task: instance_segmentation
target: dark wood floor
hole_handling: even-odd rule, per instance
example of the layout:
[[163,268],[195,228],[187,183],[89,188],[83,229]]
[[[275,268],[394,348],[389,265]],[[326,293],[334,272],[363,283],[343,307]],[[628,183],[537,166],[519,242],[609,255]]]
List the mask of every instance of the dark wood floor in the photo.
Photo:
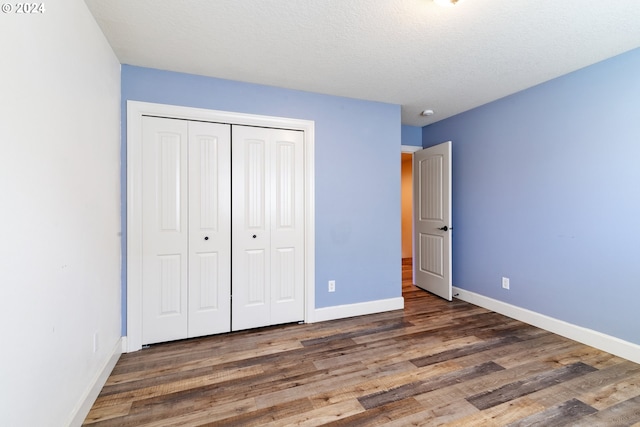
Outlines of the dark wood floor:
[[403,290],[405,310],[308,325],[289,325],[163,344],[122,356],[85,421],[88,426],[284,426],[355,425],[416,426],[446,425],[451,426],[640,426],[640,365],[458,300],[446,302],[412,286],[409,267],[405,266]]

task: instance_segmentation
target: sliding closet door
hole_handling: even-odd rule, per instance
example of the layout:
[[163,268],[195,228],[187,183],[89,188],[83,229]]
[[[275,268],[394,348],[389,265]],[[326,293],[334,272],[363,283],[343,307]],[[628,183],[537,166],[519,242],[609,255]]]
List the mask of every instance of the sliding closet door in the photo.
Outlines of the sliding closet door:
[[232,293],[232,331],[304,320],[304,183],[303,172],[304,156],[303,132],[240,126],[232,126],[232,265],[233,276]]
[[230,331],[231,260],[230,255],[231,242],[230,149],[230,125],[201,122],[189,122],[188,128],[189,150],[189,244],[188,337],[193,337]]

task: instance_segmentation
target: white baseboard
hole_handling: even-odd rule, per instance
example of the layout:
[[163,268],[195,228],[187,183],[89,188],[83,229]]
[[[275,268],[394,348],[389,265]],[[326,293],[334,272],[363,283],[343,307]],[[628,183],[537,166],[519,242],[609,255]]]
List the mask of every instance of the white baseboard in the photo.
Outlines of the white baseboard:
[[579,326],[529,310],[453,286],[453,293],[457,298],[470,303],[496,312],[582,343],[640,364],[640,345],[635,344],[603,333]]
[[314,315],[314,322],[326,321],[345,318],[378,313],[395,310],[399,310],[404,308],[404,298],[401,297],[371,301],[367,302],[335,306],[316,309]]
[[112,354],[95,376],[84,394],[79,406],[75,408],[70,417],[71,421],[68,425],[72,427],[81,426],[103,387],[122,353],[123,346],[122,339],[119,339],[114,347]]

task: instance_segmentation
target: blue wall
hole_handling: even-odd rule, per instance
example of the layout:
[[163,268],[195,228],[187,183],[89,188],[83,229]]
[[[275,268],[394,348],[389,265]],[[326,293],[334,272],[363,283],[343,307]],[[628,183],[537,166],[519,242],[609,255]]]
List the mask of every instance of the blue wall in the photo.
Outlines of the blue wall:
[[422,128],[417,126],[401,125],[401,144],[408,146],[422,146]]
[[[429,126],[423,128],[423,146],[427,147],[446,140],[453,140],[453,280],[455,286],[635,343],[640,344],[640,129],[640,48]],[[511,291],[501,289],[501,275],[511,278]]]
[[[309,120],[315,121],[315,133],[316,300],[316,308],[401,297],[400,184],[399,147],[401,143],[400,106],[310,93],[186,74],[122,65],[122,153],[126,155],[126,101],[131,100]],[[126,263],[123,272],[123,335],[126,335]],[[336,293],[327,293],[327,280],[336,280]],[[126,159],[123,158],[123,195],[126,194]],[[126,200],[123,196],[123,225],[126,224]]]

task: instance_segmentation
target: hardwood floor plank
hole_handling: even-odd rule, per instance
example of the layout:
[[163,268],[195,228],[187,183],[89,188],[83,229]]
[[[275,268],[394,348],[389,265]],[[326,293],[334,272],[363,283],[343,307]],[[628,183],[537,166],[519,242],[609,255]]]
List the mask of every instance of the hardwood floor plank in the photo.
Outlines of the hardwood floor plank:
[[439,406],[434,406],[424,410],[398,419],[385,424],[386,427],[405,427],[410,426],[431,427],[440,426],[446,423],[460,419],[466,416],[470,416],[479,412],[478,409],[463,399],[446,403]]
[[449,402],[470,397],[489,390],[495,390],[507,384],[510,384],[523,378],[528,378],[550,370],[557,366],[548,363],[534,362],[532,363],[523,365],[509,369],[500,370],[487,375],[471,379],[461,383],[442,388],[416,396],[415,399],[422,403],[426,407],[435,407],[440,406]]
[[508,384],[497,389],[481,393],[467,398],[468,401],[481,410],[489,408],[509,401],[536,391],[588,373],[597,369],[579,362],[577,363],[537,375],[534,377]]
[[357,399],[363,396],[372,394],[388,390],[399,384],[404,384],[413,382],[421,379],[425,380],[452,372],[458,371],[460,367],[453,363],[444,363],[437,365],[433,365],[419,369],[411,364],[411,370],[394,373],[390,375],[378,377],[346,387],[342,387],[315,395],[311,397],[314,406],[318,408],[346,400]]
[[321,379],[311,382],[311,381],[302,383],[298,382],[294,383],[291,387],[261,395],[256,397],[256,402],[259,408],[268,407],[279,402],[290,400],[302,395],[311,395],[314,393],[320,393],[337,388],[340,384],[354,384],[362,381],[376,374],[362,366],[351,365],[348,367],[326,372]]
[[301,427],[314,427],[327,424],[338,421],[351,416],[361,413],[365,411],[357,400],[352,399],[321,408],[299,413],[293,416],[268,423],[263,426],[268,427],[291,426]]
[[[538,360],[546,360],[549,358],[542,355],[536,358],[536,350],[541,347],[548,348],[551,353],[558,346],[557,337],[552,334],[544,334],[532,338],[488,349],[456,358],[455,362],[463,366],[472,365],[489,361],[493,361],[507,369],[520,365],[524,363],[529,363]],[[565,351],[569,347],[565,346],[559,351]]]
[[381,406],[325,424],[325,426],[335,427],[344,426],[348,427],[363,426],[380,426],[414,413],[418,412],[422,409],[421,405],[412,398],[408,398],[401,401],[394,402]]
[[551,335],[550,339],[538,341],[533,339],[531,343],[534,346],[528,346],[526,341],[522,343],[522,351],[517,351],[504,355],[497,355],[495,361],[506,368],[508,368],[522,364],[524,362],[529,362],[537,360],[544,361],[549,361],[554,363],[561,364],[560,361],[566,359],[565,354],[572,354],[581,345],[573,341],[565,339],[558,340],[558,336]]
[[[169,374],[187,372],[200,368],[207,368],[233,361],[239,367],[244,360],[246,366],[261,358],[276,357],[283,352],[303,348],[300,343],[285,342],[265,347],[246,350],[233,354],[233,359],[229,359],[229,353],[216,352],[209,350],[199,350],[193,354],[178,352],[158,355],[150,352],[150,359],[141,363],[129,362],[126,354],[121,357],[126,359],[122,363],[126,365],[124,369],[117,364],[118,371],[114,370],[107,383],[105,392],[110,392],[108,387],[128,382]],[[146,353],[148,350],[143,350],[138,353]]]
[[457,384],[504,369],[504,368],[492,362],[487,363],[473,367],[442,375],[428,380],[410,383],[392,389],[371,394],[357,398],[364,408],[369,409],[385,405],[392,402],[412,397],[449,386],[453,384]]
[[589,346],[572,341],[571,341],[574,345],[574,347],[564,352],[558,353],[553,356],[553,360],[564,365],[568,365],[573,363],[580,362],[587,364],[596,368],[604,367],[618,363],[621,359]]
[[498,338],[472,344],[459,348],[448,350],[435,354],[418,358],[412,359],[411,362],[420,367],[448,360],[452,360],[461,357],[510,344],[521,341],[518,337],[507,336],[506,337]]
[[165,407],[161,411],[133,414],[130,416],[123,418],[121,424],[113,424],[112,427],[119,426],[160,427],[195,427],[203,424],[234,417],[239,414],[252,412],[258,410],[255,406],[254,399],[250,398],[226,403],[218,404],[216,401],[210,402],[209,406],[198,405],[189,410],[174,412]]
[[303,346],[322,345],[332,340],[351,339],[363,336],[374,335],[378,333],[397,330],[401,330],[414,325],[412,323],[401,320],[385,322],[380,325],[371,325],[371,327],[361,330],[354,331],[335,334],[323,337],[300,341]]
[[548,427],[553,427],[564,426],[574,422],[583,417],[597,412],[596,409],[576,399],[572,399],[565,402],[524,418],[508,425],[508,427],[523,427],[537,425]]
[[399,354],[405,354],[404,350],[410,350],[409,346],[399,344],[394,340],[382,340],[360,345],[356,345],[346,348],[337,349],[333,351],[325,353],[323,358],[315,358],[314,363],[317,369],[323,369],[356,362],[364,363],[371,362],[382,359],[387,360],[388,357],[392,357]]
[[545,408],[535,402],[528,400],[526,397],[512,402],[507,402],[482,411],[444,423],[442,426],[451,427],[471,427],[504,426],[536,413]]
[[597,390],[582,396],[582,400],[594,407],[600,410],[605,409],[614,405],[640,396],[640,376],[637,370],[638,365],[634,365],[637,367],[632,370],[633,374],[628,373],[626,377],[611,377],[607,378],[611,383],[601,387]]
[[609,427],[616,426],[631,426],[640,423],[640,396],[639,396],[620,403],[576,421],[575,426],[586,427],[605,426]]
[[[508,402],[509,405],[516,404],[521,400],[525,398],[529,405],[535,403],[539,404],[541,408],[549,408],[557,406],[566,401],[573,399],[579,400],[586,404],[584,399],[585,393],[597,389],[610,382],[614,383],[622,378],[626,377],[627,369],[620,367],[617,369],[614,367],[610,367],[608,372],[602,371],[594,371],[585,375],[548,387],[527,395]],[[541,425],[546,426],[552,422],[542,422],[538,424],[531,423],[532,424],[523,423],[523,425]],[[556,421],[560,425],[573,425],[575,420],[568,421],[564,424],[560,421]],[[640,366],[631,362],[626,361],[622,363],[625,363],[640,369]],[[487,414],[491,410],[486,410],[481,412]],[[502,424],[492,424],[495,425],[504,425]]]
[[214,427],[220,426],[231,427],[240,427],[261,426],[297,414],[304,413],[313,410],[311,402],[306,398],[294,400],[249,412],[243,414],[204,424],[201,426]]
[[100,421],[104,421],[109,420],[115,418],[120,418],[125,416],[129,414],[132,402],[126,402],[126,403],[104,406],[98,406],[94,405],[84,421],[86,425],[90,424],[94,424]]
[[118,405],[129,402],[129,406],[134,402],[183,391],[193,390],[193,389],[220,383],[224,381],[230,381],[262,373],[262,369],[252,367],[225,372],[217,372],[213,374],[199,376],[182,380],[161,383],[156,385],[138,388],[134,390],[126,391],[100,396],[96,401],[96,407],[102,407],[110,405]]

